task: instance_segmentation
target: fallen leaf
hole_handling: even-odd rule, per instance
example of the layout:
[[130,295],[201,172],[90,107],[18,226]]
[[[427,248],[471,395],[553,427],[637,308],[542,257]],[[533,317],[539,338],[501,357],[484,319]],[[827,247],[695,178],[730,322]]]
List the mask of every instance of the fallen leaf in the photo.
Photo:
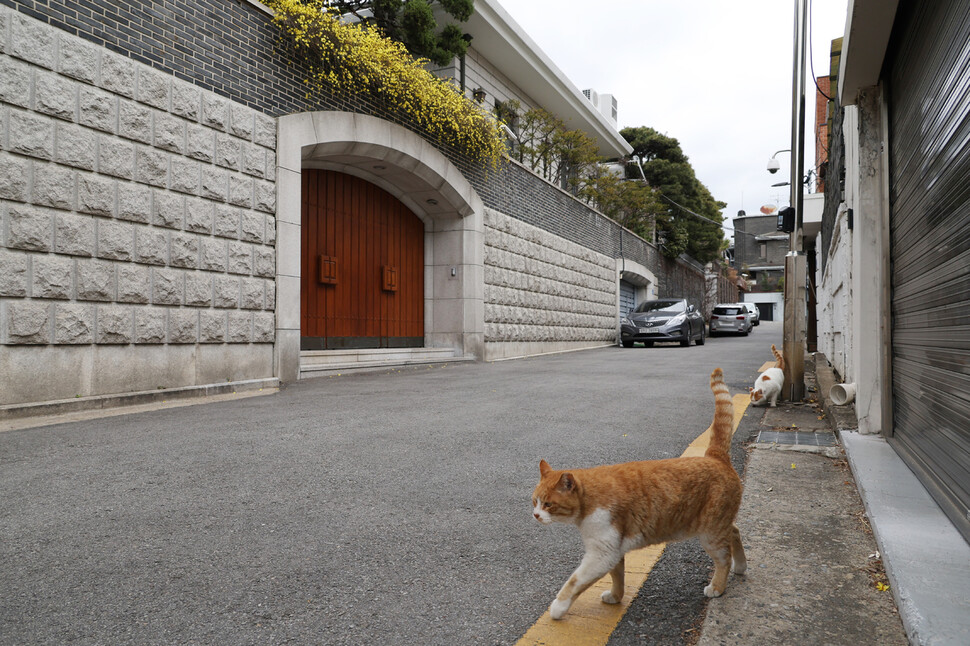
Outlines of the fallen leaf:
[[796,464],[794,463],[791,464],[791,469],[795,469],[796,468]]
[[890,589],[890,586],[881,582],[877,582],[875,586],[877,590],[881,591],[886,591]]

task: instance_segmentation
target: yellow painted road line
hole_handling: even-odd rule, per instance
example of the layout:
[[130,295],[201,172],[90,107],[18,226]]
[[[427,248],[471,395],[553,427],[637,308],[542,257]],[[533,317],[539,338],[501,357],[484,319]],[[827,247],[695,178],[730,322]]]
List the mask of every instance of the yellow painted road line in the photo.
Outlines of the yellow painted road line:
[[[564,618],[560,620],[552,620],[547,610],[519,641],[515,646],[602,646],[606,644],[615,628],[638,593],[653,567],[662,555],[666,544],[659,544],[628,552],[625,558],[625,593],[620,604],[604,604],[600,598],[602,592],[611,588],[611,579],[607,574],[577,598]],[[711,432],[710,426],[706,431],[693,441],[683,453],[682,457],[702,456],[709,443]],[[736,430],[751,399],[746,393],[733,396],[734,414],[732,435]]]
[[760,373],[771,368],[775,368],[779,366],[777,361],[769,361],[764,363],[758,371]]

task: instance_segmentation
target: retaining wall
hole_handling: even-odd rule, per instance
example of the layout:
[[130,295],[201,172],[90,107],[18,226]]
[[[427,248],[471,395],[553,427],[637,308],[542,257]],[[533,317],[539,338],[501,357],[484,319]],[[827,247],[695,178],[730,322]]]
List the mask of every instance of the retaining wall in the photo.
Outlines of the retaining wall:
[[46,400],[272,377],[275,296],[275,119],[9,9],[0,7],[0,304],[0,405]]
[[485,340],[486,360],[609,344],[615,341],[617,308],[616,260],[492,209],[485,208]]
[[[275,316],[277,311],[277,117],[303,110],[337,110],[375,116],[424,136],[421,129],[391,107],[362,96],[328,93],[306,96],[303,67],[292,59],[264,7],[249,1],[186,0],[176,3],[130,0],[122,5],[94,0],[4,0],[0,12],[0,406],[230,383],[274,381]],[[615,338],[617,258],[626,257],[655,275],[659,296],[688,295],[701,304],[705,290],[703,270],[688,261],[666,261],[656,248],[512,161],[487,174],[458,150],[431,142],[460,172],[487,207],[486,356],[492,358],[599,345]]]

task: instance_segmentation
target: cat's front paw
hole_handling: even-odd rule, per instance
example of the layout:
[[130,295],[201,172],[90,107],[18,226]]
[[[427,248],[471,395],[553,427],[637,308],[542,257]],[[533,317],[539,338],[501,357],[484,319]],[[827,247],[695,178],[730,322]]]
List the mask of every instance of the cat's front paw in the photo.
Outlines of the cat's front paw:
[[555,599],[550,606],[549,611],[551,618],[555,620],[561,619],[566,613],[571,605],[571,601],[562,601]]
[[713,584],[708,584],[704,589],[704,593],[706,597],[713,598],[720,597],[723,593],[723,591],[718,591],[714,588]]
[[602,602],[608,604],[616,604],[620,603],[621,599],[615,596],[612,591],[608,590],[602,593],[601,598]]

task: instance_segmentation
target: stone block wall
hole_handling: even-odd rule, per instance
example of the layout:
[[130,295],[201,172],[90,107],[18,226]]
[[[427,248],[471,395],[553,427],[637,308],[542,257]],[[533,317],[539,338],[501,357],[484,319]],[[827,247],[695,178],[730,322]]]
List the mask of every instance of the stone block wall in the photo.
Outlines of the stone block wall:
[[[225,367],[179,368],[176,380],[191,383],[272,377],[272,347],[275,324],[275,137],[275,119],[5,7],[0,11],[0,405],[30,401],[40,385],[31,378],[32,359],[53,346],[63,350],[63,366],[95,371],[97,378],[61,379],[62,385],[50,398],[125,392],[171,386],[156,374],[140,379],[120,370],[117,384],[109,376],[115,369],[98,346],[122,346],[136,364],[141,353],[163,369],[169,360],[160,348],[206,344],[238,347],[218,350],[228,358]],[[183,348],[168,354],[181,364],[194,353]]]
[[609,344],[615,341],[617,316],[616,260],[492,209],[485,208],[485,253],[484,257],[485,331],[486,360]]

